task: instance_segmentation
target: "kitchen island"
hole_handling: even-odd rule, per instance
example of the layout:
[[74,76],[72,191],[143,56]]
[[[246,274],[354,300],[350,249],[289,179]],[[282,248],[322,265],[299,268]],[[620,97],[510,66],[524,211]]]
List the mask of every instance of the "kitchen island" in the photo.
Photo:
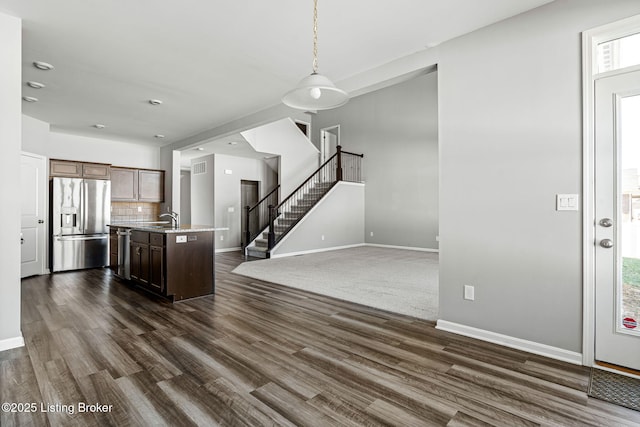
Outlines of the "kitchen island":
[[174,227],[169,224],[155,223],[123,223],[121,224],[110,224],[110,266],[119,277],[154,294],[176,301],[213,294],[215,290],[214,263],[214,227],[197,225],[185,225]]

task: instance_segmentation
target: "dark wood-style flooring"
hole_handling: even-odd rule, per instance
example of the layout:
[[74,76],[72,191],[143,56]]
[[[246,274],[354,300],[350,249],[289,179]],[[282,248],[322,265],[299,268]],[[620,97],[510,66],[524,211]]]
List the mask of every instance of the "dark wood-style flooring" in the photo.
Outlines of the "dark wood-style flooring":
[[[640,425],[640,413],[587,397],[588,369],[435,330],[433,323],[391,314],[301,291],[237,276],[230,272],[243,258],[236,254],[217,254],[217,295],[173,304],[154,299],[114,278],[107,269],[62,273],[25,279],[22,285],[22,330],[27,346],[0,353],[0,402],[36,403],[37,411],[29,413],[0,412],[0,425],[66,426],[235,425],[302,425],[484,426],[489,425],[516,426],[607,426]],[[79,403],[111,405],[110,412],[79,412]]]

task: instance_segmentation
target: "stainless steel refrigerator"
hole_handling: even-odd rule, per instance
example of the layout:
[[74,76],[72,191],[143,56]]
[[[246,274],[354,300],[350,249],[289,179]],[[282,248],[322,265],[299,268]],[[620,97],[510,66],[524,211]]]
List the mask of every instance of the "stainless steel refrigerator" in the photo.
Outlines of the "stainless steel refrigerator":
[[105,266],[109,264],[109,231],[107,225],[110,220],[110,181],[91,179],[54,177],[51,182],[51,218],[52,222],[51,227],[52,232],[51,245],[51,268],[52,272]]

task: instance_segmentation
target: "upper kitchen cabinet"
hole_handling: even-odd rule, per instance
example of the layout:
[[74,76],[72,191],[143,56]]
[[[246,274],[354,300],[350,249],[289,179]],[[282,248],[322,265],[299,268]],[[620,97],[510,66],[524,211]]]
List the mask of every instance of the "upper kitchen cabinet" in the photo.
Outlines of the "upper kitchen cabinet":
[[86,178],[95,179],[110,179],[110,164],[91,163],[77,162],[64,160],[50,159],[50,176]]
[[113,167],[111,170],[111,201],[131,201],[160,202],[164,201],[164,171]]
[[164,201],[164,171],[148,170],[138,170],[138,198],[140,201],[153,202],[160,202]]

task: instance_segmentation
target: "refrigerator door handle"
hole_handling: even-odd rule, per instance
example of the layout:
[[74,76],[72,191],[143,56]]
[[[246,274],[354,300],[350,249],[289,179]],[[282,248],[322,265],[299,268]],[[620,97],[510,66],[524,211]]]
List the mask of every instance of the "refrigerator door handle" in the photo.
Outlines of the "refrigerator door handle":
[[84,180],[82,181],[81,204],[81,223],[80,228],[84,234],[86,233],[86,229],[88,221],[88,200],[87,202],[88,196],[88,183]]
[[88,235],[68,236],[54,236],[55,241],[75,241],[98,240],[104,240],[109,238],[109,235],[104,234],[106,235],[92,235],[86,236]]

